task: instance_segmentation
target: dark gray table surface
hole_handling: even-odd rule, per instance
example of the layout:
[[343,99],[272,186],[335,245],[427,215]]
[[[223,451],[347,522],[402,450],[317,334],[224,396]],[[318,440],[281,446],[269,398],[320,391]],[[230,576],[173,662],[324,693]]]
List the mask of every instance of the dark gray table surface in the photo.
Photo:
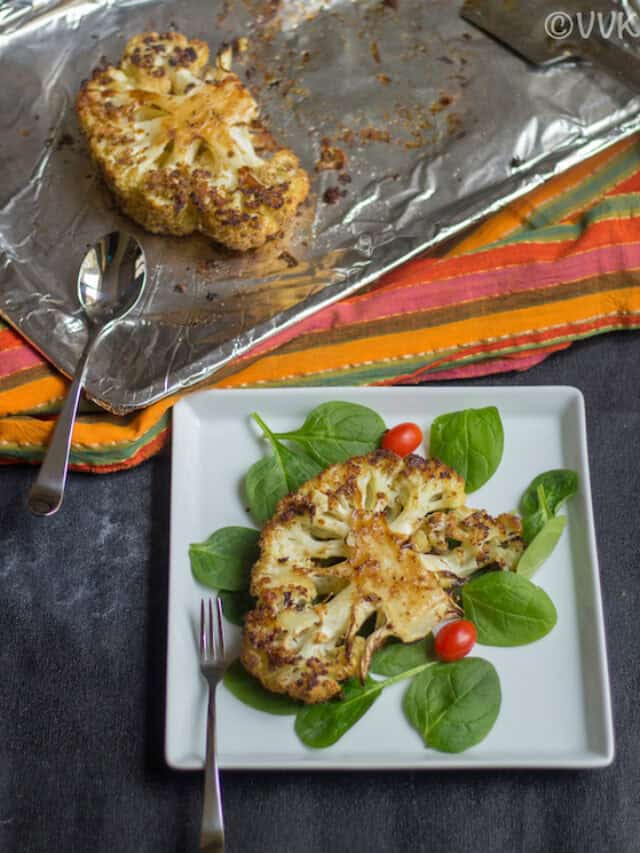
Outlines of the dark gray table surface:
[[[103,477],[72,475],[63,511],[55,519],[32,519],[23,508],[33,470],[19,467],[0,470],[0,847],[2,853],[49,851],[64,853],[188,853],[197,849],[201,774],[172,772],[163,765],[164,679],[166,640],[170,463],[167,454],[131,471]],[[420,851],[427,853],[513,853],[535,851],[554,853],[637,853],[640,849],[640,636],[637,624],[640,601],[639,526],[640,338],[629,332],[596,339],[575,346],[525,374],[512,374],[472,384],[570,384],[581,388],[586,399],[594,505],[606,615],[617,746],[616,762],[608,769],[587,771],[280,773],[227,772],[222,774],[229,853],[362,853]]]

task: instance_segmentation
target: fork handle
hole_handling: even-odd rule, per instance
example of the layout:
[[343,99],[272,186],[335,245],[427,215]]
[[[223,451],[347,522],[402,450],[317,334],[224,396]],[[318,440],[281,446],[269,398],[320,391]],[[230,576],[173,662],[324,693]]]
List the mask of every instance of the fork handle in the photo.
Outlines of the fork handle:
[[200,838],[200,853],[224,853],[224,833],[220,783],[216,752],[216,738],[215,687],[210,687],[209,694],[207,715],[205,773],[202,820]]

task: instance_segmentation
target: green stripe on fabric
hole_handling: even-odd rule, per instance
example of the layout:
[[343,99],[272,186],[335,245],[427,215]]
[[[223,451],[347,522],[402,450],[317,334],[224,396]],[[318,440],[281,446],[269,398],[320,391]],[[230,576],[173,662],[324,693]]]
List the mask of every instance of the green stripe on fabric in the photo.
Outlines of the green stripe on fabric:
[[168,426],[169,417],[168,412],[163,415],[159,421],[144,434],[133,442],[127,442],[119,443],[108,448],[102,445],[95,449],[85,448],[72,450],[70,460],[72,464],[107,465],[123,462],[135,455],[142,447],[150,443]]
[[590,177],[582,181],[572,189],[546,203],[539,206],[526,223],[522,226],[522,230],[533,230],[557,223],[574,212],[583,208],[629,176],[637,171],[638,163],[639,149],[637,145],[633,145],[612,159],[607,165]]
[[532,245],[576,241],[588,227],[601,222],[625,218],[632,219],[640,217],[640,193],[630,193],[624,195],[607,198],[585,213],[578,223],[571,223],[552,225],[536,230],[521,231],[486,246],[480,251],[489,251],[493,249],[516,244],[528,244]]
[[[137,454],[139,450],[151,442],[169,426],[169,412],[166,412],[158,422],[143,435],[134,441],[130,442],[121,442],[108,447],[100,445],[95,448],[72,448],[70,455],[70,465],[88,465],[96,467],[106,466],[125,462]],[[4,445],[0,450],[0,456],[31,461],[38,461],[43,457],[44,447],[32,445],[26,447],[18,445]]]

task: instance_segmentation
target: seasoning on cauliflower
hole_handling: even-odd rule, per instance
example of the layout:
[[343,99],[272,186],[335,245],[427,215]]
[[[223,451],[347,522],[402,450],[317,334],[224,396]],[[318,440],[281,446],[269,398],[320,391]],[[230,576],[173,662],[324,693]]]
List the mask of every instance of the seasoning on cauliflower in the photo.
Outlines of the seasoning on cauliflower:
[[[465,507],[464,479],[438,460],[412,456],[403,458],[383,449],[330,467],[281,501],[275,515],[262,531],[260,558],[252,569],[251,594],[258,599],[255,609],[246,616],[241,657],[245,667],[267,688],[310,703],[324,701],[340,692],[340,683],[352,675],[366,676],[373,652],[392,636],[409,643],[424,637],[440,622],[460,611],[450,592],[475,570],[490,565],[512,571],[523,549],[520,519],[504,514],[495,519],[483,511]],[[375,613],[375,628],[368,637],[361,636],[360,628]]]
[[231,52],[228,48],[219,55],[215,67],[208,66],[209,51],[206,43],[175,32],[138,34],[127,43],[120,65],[97,68],[82,86],[75,105],[92,154],[124,211],[149,231],[183,236],[199,231],[233,249],[244,251],[259,247],[282,230],[309,193],[309,178],[292,151],[278,146],[259,120],[257,103],[238,77],[230,71]]

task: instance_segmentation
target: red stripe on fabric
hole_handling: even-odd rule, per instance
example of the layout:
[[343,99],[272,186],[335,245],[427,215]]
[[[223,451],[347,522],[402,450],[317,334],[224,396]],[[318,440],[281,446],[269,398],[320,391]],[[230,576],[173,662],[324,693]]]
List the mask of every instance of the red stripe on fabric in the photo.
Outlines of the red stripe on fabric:
[[612,190],[606,193],[606,197],[613,197],[626,194],[633,193],[640,191],[640,169],[630,176]]
[[22,338],[13,330],[9,328],[7,328],[0,331],[0,352],[12,348],[19,346],[29,348]]
[[[513,243],[450,258],[436,259],[428,257],[417,258],[401,266],[379,279],[371,292],[375,292],[378,288],[389,291],[434,280],[480,272],[488,272],[496,268],[517,267],[524,263],[552,261],[571,255],[580,255],[590,249],[638,243],[638,220],[630,216],[625,219],[605,219],[593,223],[577,238],[570,238],[563,241],[536,241],[536,231],[531,232],[530,239],[522,243]],[[366,299],[369,294],[364,294],[351,299]]]
[[422,381],[443,381],[467,378],[475,378],[497,373],[513,371],[523,371],[535,366],[543,361],[552,353],[566,349],[570,346],[572,342],[567,342],[557,346],[547,347],[537,350],[530,354],[491,359],[486,361],[476,362],[447,370],[425,374]]
[[[595,319],[591,321],[576,321],[541,332],[529,332],[491,342],[464,347],[450,355],[437,360],[408,374],[393,377],[373,384],[382,386],[398,384],[414,384],[421,381],[425,381],[428,374],[440,365],[450,363],[473,355],[488,354],[495,350],[500,350],[511,347],[531,347],[531,343],[538,343],[559,338],[576,338],[591,332],[596,332],[600,329],[614,329],[637,328],[640,324],[640,315],[619,315],[614,317],[608,316]],[[569,346],[572,341],[567,340],[551,346],[561,349]]]
[[43,363],[42,358],[29,347],[25,346],[7,349],[0,353],[0,378],[27,368],[33,367]]

